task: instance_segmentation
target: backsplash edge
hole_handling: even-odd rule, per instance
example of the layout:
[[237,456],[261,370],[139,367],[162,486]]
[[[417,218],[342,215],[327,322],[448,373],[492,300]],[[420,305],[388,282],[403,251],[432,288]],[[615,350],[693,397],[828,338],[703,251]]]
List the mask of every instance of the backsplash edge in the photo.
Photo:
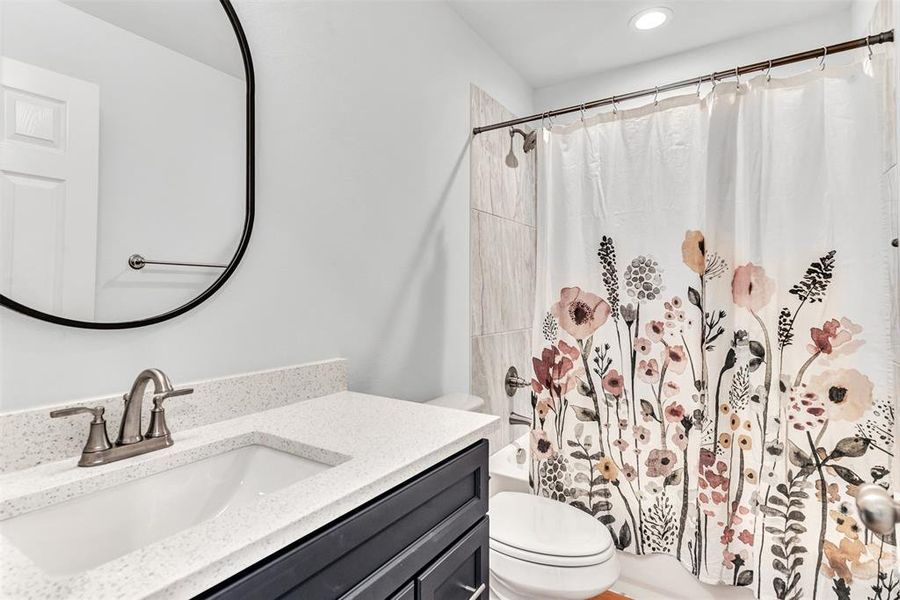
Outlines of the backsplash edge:
[[[181,431],[346,390],[348,385],[347,363],[344,358],[326,360],[192,382],[173,382],[176,387],[194,387],[194,394],[172,399],[167,404],[167,420],[175,436]],[[50,410],[84,405],[104,407],[109,437],[114,440],[122,412],[122,395],[83,399],[51,406],[0,413],[0,473],[6,473],[80,455],[87,436],[89,420],[86,415],[55,419],[48,418]]]

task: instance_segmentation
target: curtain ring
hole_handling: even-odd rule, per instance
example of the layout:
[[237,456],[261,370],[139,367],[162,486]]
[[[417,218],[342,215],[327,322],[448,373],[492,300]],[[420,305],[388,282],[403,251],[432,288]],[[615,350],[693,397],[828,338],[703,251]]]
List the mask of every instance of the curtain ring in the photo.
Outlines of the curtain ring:
[[613,115],[617,115],[618,111],[616,100],[616,96],[612,96],[612,101]]
[[734,69],[735,79],[736,77],[736,84],[739,88],[741,84],[740,77],[739,67],[736,66]]
[[718,84],[717,78],[715,73],[711,73],[713,74],[710,74],[710,78],[712,85],[712,90],[710,91],[715,91]]
[[703,76],[699,77],[697,83],[696,94],[698,98],[701,96],[701,85],[703,80]]
[[581,106],[580,113],[581,111],[581,120],[583,124],[585,120],[585,104],[587,104],[583,102]]
[[768,66],[765,73],[765,78],[766,82],[767,82],[771,81],[771,77],[772,61],[770,58],[768,61]]
[[820,58],[819,66],[819,70],[824,70],[828,51],[828,47],[823,47],[823,54]]
[[873,58],[873,50],[870,43],[870,36],[866,36],[866,44],[868,55],[868,59],[870,62]]
[[659,89],[658,84],[656,87],[655,85],[654,102],[654,106],[658,106],[658,99]]

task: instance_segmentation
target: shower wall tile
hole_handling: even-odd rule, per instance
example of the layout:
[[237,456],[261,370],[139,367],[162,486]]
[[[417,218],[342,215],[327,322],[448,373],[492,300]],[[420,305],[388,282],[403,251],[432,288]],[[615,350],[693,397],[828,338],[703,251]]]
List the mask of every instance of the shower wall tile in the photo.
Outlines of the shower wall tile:
[[[515,139],[515,153],[520,165],[515,169],[504,164],[510,143],[508,130],[483,133],[473,138],[471,149],[471,194],[470,205],[471,267],[470,271],[471,317],[471,392],[485,399],[487,412],[501,417],[504,426],[490,438],[491,451],[495,451],[526,432],[528,427],[508,425],[507,418],[511,410],[527,415],[531,412],[529,391],[521,388],[512,400],[506,396],[503,383],[507,368],[515,366],[523,378],[531,379],[531,333],[535,271],[536,239],[535,220],[536,216],[535,153],[523,154],[521,136]],[[471,86],[471,123],[480,125],[516,117],[477,86]]]
[[[530,329],[483,336],[472,337],[472,374],[471,389],[473,394],[485,399],[488,413],[504,417],[512,410],[524,415],[531,415],[530,397],[529,388],[520,389],[511,400],[506,394],[504,387],[504,376],[510,365],[516,366],[521,377],[530,379],[531,351],[530,344],[531,336]],[[510,426],[505,421],[497,435],[490,442],[499,444],[490,451],[495,451],[526,432],[527,426]]]
[[[524,155],[521,136],[517,135],[514,142],[515,154],[520,163],[517,168],[507,167],[504,162],[510,146],[510,138],[507,128],[483,133],[473,138],[471,152],[471,208],[520,223],[533,226],[535,222],[535,151]],[[471,85],[472,126],[484,125],[513,118],[513,114],[477,86]],[[527,126],[521,126],[523,130],[530,131]]]
[[471,289],[472,335],[482,335],[531,328],[532,321],[535,272],[536,232],[534,228],[476,210],[471,212]]

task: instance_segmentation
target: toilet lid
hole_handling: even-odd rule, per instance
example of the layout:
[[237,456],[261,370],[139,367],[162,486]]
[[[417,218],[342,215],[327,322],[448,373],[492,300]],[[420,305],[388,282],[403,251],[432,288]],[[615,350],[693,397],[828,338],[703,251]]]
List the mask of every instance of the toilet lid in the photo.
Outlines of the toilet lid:
[[[515,554],[530,553],[560,558],[583,558],[609,554],[613,545],[612,539],[606,527],[595,518],[576,508],[557,501],[524,493],[502,492],[490,497],[490,536],[493,546],[502,551],[503,547],[518,550]],[[535,557],[535,562],[541,562],[539,557]],[[585,561],[588,565],[594,561]]]

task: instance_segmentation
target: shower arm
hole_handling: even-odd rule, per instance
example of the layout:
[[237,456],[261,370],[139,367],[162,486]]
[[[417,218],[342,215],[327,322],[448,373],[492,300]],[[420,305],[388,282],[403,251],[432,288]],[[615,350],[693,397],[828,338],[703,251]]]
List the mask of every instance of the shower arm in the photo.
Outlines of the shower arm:
[[894,41],[894,29],[880,33],[820,48],[724,70],[664,85],[605,98],[492,124],[473,128],[473,135],[514,126],[558,116],[610,105],[615,109],[616,103],[647,96],[658,97],[659,93],[695,86],[699,87],[704,82],[715,83],[729,77],[739,77],[745,74],[764,71],[768,73],[772,68],[819,58],[824,66],[824,59],[831,55],[866,47],[872,57],[872,46]]

